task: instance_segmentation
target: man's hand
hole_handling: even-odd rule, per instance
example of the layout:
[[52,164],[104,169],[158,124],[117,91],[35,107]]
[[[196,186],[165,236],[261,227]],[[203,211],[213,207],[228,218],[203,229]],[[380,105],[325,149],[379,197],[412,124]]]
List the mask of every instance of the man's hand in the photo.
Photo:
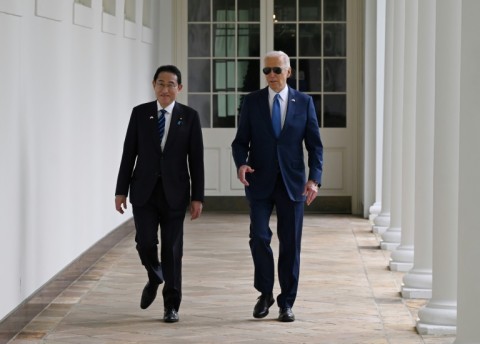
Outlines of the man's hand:
[[315,182],[311,180],[309,180],[305,186],[304,192],[303,195],[306,195],[306,201],[308,207],[313,201],[316,197],[318,193],[318,184]]
[[247,180],[246,179],[246,173],[252,173],[255,171],[250,166],[246,165],[242,165],[238,170],[238,174],[237,175],[240,182],[246,186],[249,186],[249,184]]
[[195,220],[195,219],[199,218],[202,212],[203,206],[202,202],[198,201],[192,201],[190,205],[190,208],[191,220]]
[[115,198],[115,207],[118,212],[122,214],[124,213],[124,209],[127,209],[127,203],[126,199],[127,199],[125,195],[116,195]]

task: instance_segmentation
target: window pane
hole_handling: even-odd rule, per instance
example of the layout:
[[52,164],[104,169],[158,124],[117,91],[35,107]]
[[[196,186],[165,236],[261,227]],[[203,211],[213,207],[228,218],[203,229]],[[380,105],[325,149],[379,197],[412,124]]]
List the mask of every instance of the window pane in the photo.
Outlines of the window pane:
[[198,111],[202,128],[211,128],[210,113],[210,95],[195,95],[189,94],[188,99],[188,105]]
[[229,91],[235,91],[235,60],[214,60],[213,62],[215,75],[214,76],[215,83],[214,84],[214,92]]
[[294,58],[290,58],[291,74],[291,75],[287,80],[287,84],[291,87],[295,89],[298,89],[297,85],[298,77],[299,73],[297,69],[297,60]]
[[260,60],[238,60],[238,82],[237,86],[239,91],[244,92],[249,92],[260,89]]
[[346,60],[336,59],[324,60],[324,92],[346,92]]
[[260,26],[257,24],[238,24],[238,50],[237,55],[240,57],[252,57],[259,56],[260,52]]
[[235,128],[235,122],[236,106],[235,102],[236,96],[233,94],[221,94],[213,96],[213,127],[220,128]]
[[324,24],[324,56],[346,56],[346,24]]
[[300,10],[299,19],[301,21],[321,21],[321,1],[317,0],[300,0],[299,3],[299,12]]
[[295,21],[296,19],[296,1],[294,0],[275,0],[274,3],[274,9],[275,21]]
[[238,1],[238,21],[255,21],[259,22],[260,20],[260,0],[240,0],[242,1]]
[[281,50],[291,57],[296,56],[296,24],[274,24],[274,50]]
[[235,21],[236,16],[235,15],[235,0],[213,0],[213,21]]
[[210,0],[189,0],[188,3],[188,21],[192,22],[196,21],[197,22],[209,22],[210,20]]
[[324,95],[324,127],[346,127],[346,95]]
[[300,66],[298,74],[299,84],[299,90],[307,92],[322,92],[322,87],[321,83],[322,79],[321,63],[322,63],[321,59],[303,59],[299,60]]
[[321,95],[311,95],[314,105],[317,117],[317,120],[320,128],[322,125],[322,120],[321,116],[322,112],[322,108],[321,103],[322,103],[321,99]]
[[210,56],[210,25],[206,24],[188,24],[188,57],[206,57]]
[[321,56],[321,24],[299,24],[299,56]]
[[214,34],[214,56],[219,57],[235,56],[235,28],[233,24],[218,24],[213,26]]
[[346,21],[346,1],[344,0],[324,0],[324,20],[327,21]]
[[188,64],[188,88],[189,92],[210,92],[210,60],[206,59],[199,60],[195,60],[189,59]]

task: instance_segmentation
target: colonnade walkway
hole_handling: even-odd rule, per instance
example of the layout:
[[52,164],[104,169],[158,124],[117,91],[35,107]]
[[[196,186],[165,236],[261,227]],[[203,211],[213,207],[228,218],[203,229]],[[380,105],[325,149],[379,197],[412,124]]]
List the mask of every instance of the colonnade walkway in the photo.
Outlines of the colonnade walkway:
[[[274,304],[265,319],[254,319],[251,314],[258,294],[253,287],[253,266],[248,244],[249,218],[247,214],[204,213],[200,219],[193,221],[186,219],[183,267],[183,299],[179,314],[179,323],[167,324],[162,321],[163,309],[161,294],[148,310],[141,310],[139,306],[141,292],[146,281],[146,275],[135,250],[133,227],[131,221],[125,224],[132,227],[132,231],[65,290],[22,330],[9,343],[216,343],[276,343],[409,344],[418,343],[441,344],[454,343],[454,336],[421,336],[414,330],[417,310],[425,304],[426,300],[403,300],[399,294],[403,273],[388,270],[390,252],[379,249],[379,237],[371,231],[370,221],[352,216],[306,214],[304,222],[301,271],[298,297],[293,309],[297,320],[291,324],[276,321],[278,310]],[[272,245],[276,257],[278,252],[278,243],[275,235]],[[273,215],[271,226],[273,232],[276,225]]]

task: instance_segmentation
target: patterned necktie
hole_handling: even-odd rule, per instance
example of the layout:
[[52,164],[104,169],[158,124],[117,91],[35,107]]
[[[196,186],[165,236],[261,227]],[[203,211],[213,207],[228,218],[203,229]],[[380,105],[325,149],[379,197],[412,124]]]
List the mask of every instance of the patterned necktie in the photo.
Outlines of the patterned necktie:
[[280,98],[279,94],[276,94],[274,98],[273,104],[272,107],[272,122],[273,128],[276,138],[280,137],[281,127],[281,114],[279,98]]
[[167,111],[163,109],[159,110],[160,114],[158,118],[158,133],[159,131],[160,142],[162,142],[165,130],[165,114]]

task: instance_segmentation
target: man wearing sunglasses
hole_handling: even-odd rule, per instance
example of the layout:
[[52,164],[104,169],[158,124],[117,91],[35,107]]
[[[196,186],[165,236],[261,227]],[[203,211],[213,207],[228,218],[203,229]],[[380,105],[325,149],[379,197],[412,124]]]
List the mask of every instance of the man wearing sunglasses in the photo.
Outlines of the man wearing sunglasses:
[[[316,196],[321,182],[323,158],[323,149],[314,105],[311,97],[295,90],[287,85],[287,79],[292,74],[288,55],[280,51],[273,51],[265,54],[263,71],[268,86],[245,96],[241,106],[239,123],[235,139],[232,143],[232,152],[240,182],[244,184],[250,208],[250,245],[254,266],[254,287],[261,293],[253,310],[254,318],[264,318],[275,301],[273,293],[275,271],[273,253],[270,245],[272,234],[269,223],[274,206],[277,214],[277,234],[279,242],[278,273],[280,292],[276,299],[279,310],[278,320],[284,322],[293,322],[295,318],[292,308],[296,298],[299,279],[300,255],[304,208],[304,202],[309,206]],[[304,160],[303,143],[308,153],[308,179]]]

